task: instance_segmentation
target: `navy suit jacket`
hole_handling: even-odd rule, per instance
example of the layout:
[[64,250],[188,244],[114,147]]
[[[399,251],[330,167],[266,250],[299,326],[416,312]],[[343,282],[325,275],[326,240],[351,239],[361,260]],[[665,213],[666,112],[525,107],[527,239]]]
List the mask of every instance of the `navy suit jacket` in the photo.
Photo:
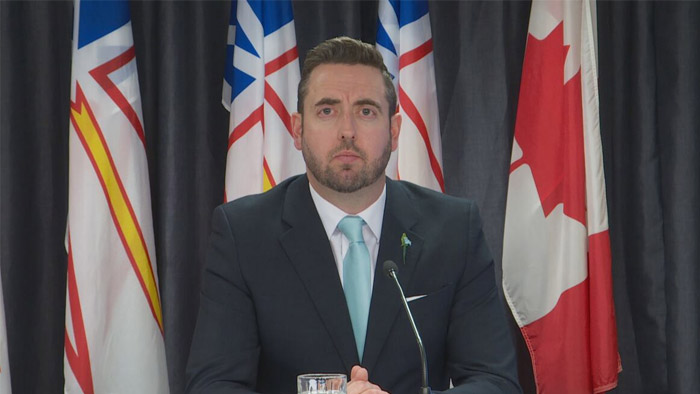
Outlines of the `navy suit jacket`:
[[[286,181],[264,194],[242,198],[216,208],[213,217],[213,229],[202,284],[200,309],[187,368],[187,393],[296,393],[296,375],[304,373],[339,372],[350,376],[351,366],[360,364],[369,370],[369,380],[393,394],[416,393],[420,385],[420,357],[410,325],[403,311],[396,286],[381,272],[384,260],[393,260],[399,267],[398,276],[407,297],[425,295],[409,303],[425,346],[429,364],[429,383],[434,391],[448,390],[450,378],[455,386],[449,393],[519,393],[513,343],[502,304],[498,298],[492,259],[484,240],[478,211],[472,202],[434,192],[406,182],[387,181],[387,194],[363,360],[358,359],[351,323],[331,246],[311,197],[307,176],[301,175]],[[410,240],[404,259],[400,240],[404,232]]]

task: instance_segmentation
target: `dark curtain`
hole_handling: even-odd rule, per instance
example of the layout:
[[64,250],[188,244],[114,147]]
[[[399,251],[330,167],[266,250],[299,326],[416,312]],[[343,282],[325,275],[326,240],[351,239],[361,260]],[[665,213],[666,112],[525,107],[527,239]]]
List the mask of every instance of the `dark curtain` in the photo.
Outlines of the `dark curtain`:
[[[613,254],[613,272],[620,350],[624,369],[616,393],[651,393],[694,394],[700,392],[699,300],[700,172],[700,79],[700,2],[604,2],[598,4],[601,117]],[[14,393],[62,393],[66,255],[64,245],[67,203],[67,155],[72,3],[64,1],[0,1],[0,258]],[[226,1],[132,1],[132,18],[146,134],[154,218],[158,271],[164,312],[166,349],[172,393],[183,393],[183,374],[198,306],[199,277],[213,208],[222,201],[228,114],[220,104],[229,7]],[[485,220],[485,231],[496,260],[500,260],[508,167],[529,12],[529,2],[443,1],[430,2],[447,193],[476,199]],[[323,39],[343,34],[374,42],[377,1],[295,1],[294,8],[300,55]],[[522,352],[520,370],[525,392],[534,393],[526,355]]]
[[599,27],[601,116],[613,259],[613,273],[620,348],[624,371],[620,376],[619,392],[640,393],[700,393],[700,343],[697,338],[700,331],[700,250],[697,243],[700,238],[700,114],[700,50],[700,2],[611,2],[599,4]]

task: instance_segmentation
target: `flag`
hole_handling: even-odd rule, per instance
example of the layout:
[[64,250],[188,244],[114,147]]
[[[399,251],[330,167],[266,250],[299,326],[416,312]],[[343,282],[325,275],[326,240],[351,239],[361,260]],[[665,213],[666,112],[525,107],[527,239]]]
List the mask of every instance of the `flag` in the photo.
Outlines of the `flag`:
[[0,393],[7,394],[11,394],[11,388],[10,369],[8,351],[8,345],[5,320],[4,303],[3,299],[2,284],[0,279]]
[[236,0],[232,0],[230,9],[228,33],[227,38],[226,61],[225,73],[224,78],[222,92],[222,104],[226,110],[230,112],[233,99],[234,72],[233,57],[235,45],[236,23],[236,14],[237,4]]
[[533,1],[524,61],[509,178],[503,249],[503,286],[506,299],[521,330],[530,353],[538,394],[602,393],[615,387],[621,366],[617,348],[617,338],[612,293],[611,261],[598,107],[595,3],[589,0],[570,1]]
[[69,202],[66,244],[68,259],[64,367],[65,393],[165,393],[169,392],[165,358],[162,311],[158,288],[147,160],[136,63],[128,1],[76,1],[74,5],[74,21],[69,144]]
[[[232,2],[231,20],[229,30],[229,39],[233,38],[235,44],[232,50],[232,58],[228,59],[226,78],[230,85],[230,119],[225,188],[225,199],[229,201],[242,196],[267,190],[290,176],[305,172],[305,166],[301,153],[294,146],[291,125],[291,113],[296,110],[297,85],[300,79],[299,62],[291,0],[240,0]],[[224,86],[224,101],[227,90],[225,81]]]
[[403,179],[439,191],[445,191],[442,168],[442,151],[434,67],[432,34],[427,0],[414,1],[390,0],[380,0],[378,8],[379,13],[376,46],[384,58],[384,62],[393,79],[396,88],[402,122],[398,148],[392,155],[386,171],[388,176],[394,179]]

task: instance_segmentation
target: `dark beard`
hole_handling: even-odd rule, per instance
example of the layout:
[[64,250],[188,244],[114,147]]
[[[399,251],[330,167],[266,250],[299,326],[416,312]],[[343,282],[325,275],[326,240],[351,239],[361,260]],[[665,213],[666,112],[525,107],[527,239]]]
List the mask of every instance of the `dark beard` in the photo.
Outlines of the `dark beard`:
[[345,165],[340,168],[340,173],[336,172],[329,166],[323,168],[317,157],[310,151],[304,140],[302,140],[302,153],[307,167],[314,177],[323,185],[335,191],[342,193],[352,193],[370,185],[377,181],[380,177],[384,175],[391,153],[391,140],[389,139],[381,156],[371,163],[367,163],[367,158],[366,154],[358,149],[352,140],[343,140],[341,144],[328,155],[328,162],[340,151],[347,150],[357,153],[365,163],[363,167],[355,174],[344,173],[344,170],[352,169],[350,165]]

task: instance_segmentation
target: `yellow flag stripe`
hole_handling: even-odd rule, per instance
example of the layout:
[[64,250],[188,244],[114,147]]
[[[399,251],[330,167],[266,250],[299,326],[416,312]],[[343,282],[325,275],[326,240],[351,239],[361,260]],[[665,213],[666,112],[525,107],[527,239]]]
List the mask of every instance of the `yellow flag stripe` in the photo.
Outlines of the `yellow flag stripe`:
[[275,186],[276,186],[276,183],[273,177],[265,157],[263,157],[263,190],[264,192],[269,190]]
[[163,330],[162,313],[157,285],[154,276],[150,259],[141,229],[111,156],[109,149],[91,109],[80,88],[79,83],[76,88],[76,103],[71,103],[71,120],[75,130],[91,161],[105,193],[115,225],[137,277],[147,298],[149,305],[162,333]]

